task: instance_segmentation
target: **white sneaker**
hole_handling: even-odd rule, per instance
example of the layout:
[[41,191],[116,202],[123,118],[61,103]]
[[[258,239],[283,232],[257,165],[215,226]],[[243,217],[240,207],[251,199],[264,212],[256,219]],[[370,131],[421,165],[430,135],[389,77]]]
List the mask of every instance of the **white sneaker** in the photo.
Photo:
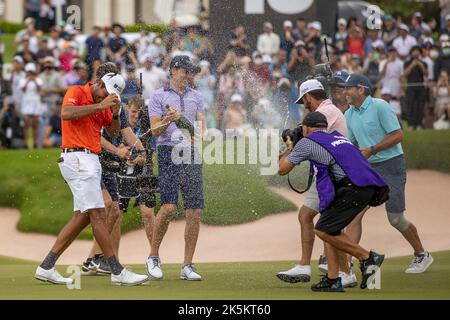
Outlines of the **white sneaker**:
[[287,271],[279,272],[276,276],[281,280],[285,282],[293,283],[304,282],[309,282],[311,279],[311,267],[308,265],[296,265],[296,266]]
[[163,273],[161,267],[161,262],[159,257],[149,257],[146,263],[147,268],[147,272],[150,278],[150,279],[157,280],[162,280],[163,278]]
[[183,266],[180,273],[180,278],[181,280],[196,281],[200,281],[203,279],[202,278],[196,271],[192,264],[188,264]]
[[318,264],[318,268],[322,273],[327,274],[328,272],[328,266],[326,257],[321,255],[319,258]]
[[412,274],[417,274],[425,272],[428,268],[429,267],[430,267],[434,260],[430,253],[428,252],[423,253],[425,254],[415,256],[410,266],[406,269],[405,273]]
[[124,268],[120,274],[118,275],[111,274],[111,280],[113,285],[134,286],[136,286],[144,283],[148,281],[149,280],[147,275],[140,275],[132,272]]
[[58,271],[54,268],[47,270],[44,269],[39,266],[36,271],[35,276],[36,279],[45,282],[49,282],[53,284],[57,284],[64,285],[73,284],[73,279],[71,278],[65,278],[60,275]]
[[339,276],[341,279],[342,284],[344,288],[352,288],[357,286],[357,280],[356,276],[353,272],[347,273],[339,271]]

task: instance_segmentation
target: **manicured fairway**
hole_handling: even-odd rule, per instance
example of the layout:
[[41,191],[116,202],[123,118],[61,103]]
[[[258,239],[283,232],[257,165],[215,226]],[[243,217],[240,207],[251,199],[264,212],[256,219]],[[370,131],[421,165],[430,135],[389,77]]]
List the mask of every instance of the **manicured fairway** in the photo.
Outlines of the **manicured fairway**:
[[[111,286],[109,277],[82,277],[80,290],[70,290],[63,286],[56,286],[39,282],[33,278],[36,263],[5,258],[0,258],[0,299],[186,299],[266,299],[270,300],[279,299],[350,299],[450,299],[450,252],[433,253],[436,262],[425,274],[417,275],[408,275],[403,272],[410,261],[410,257],[387,259],[383,265],[381,276],[381,290],[375,290],[347,289],[347,293],[327,294],[310,292],[310,284],[288,284],[280,281],[274,276],[278,271],[290,268],[293,262],[198,264],[198,270],[206,280],[194,283],[178,280],[179,272],[179,265],[164,265],[165,280],[160,282],[151,282],[139,287],[119,287]],[[144,273],[144,265],[130,266],[135,271]],[[314,273],[313,281],[318,281],[319,275],[314,261]],[[59,271],[65,275],[66,267],[59,266]]]

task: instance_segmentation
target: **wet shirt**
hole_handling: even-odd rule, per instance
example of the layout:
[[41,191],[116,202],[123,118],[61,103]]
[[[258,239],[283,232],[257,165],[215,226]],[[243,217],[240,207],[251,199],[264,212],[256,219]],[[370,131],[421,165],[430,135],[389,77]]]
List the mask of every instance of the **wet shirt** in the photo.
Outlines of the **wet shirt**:
[[[85,148],[97,154],[101,152],[101,128],[110,126],[112,122],[112,113],[109,108],[105,110],[77,120],[62,120],[62,148]],[[62,106],[63,110],[67,106],[87,106],[95,104],[90,88],[93,83],[89,83],[84,86],[74,86],[69,88],[64,98]]]
[[[155,116],[163,118],[168,114],[168,110],[166,108],[166,104],[174,108],[190,121],[193,125],[195,124],[197,112],[204,113],[204,100],[200,92],[188,87],[181,95],[175,91],[167,84],[165,87],[155,91],[149,103],[149,114],[150,118]],[[165,145],[168,146],[175,146],[181,143],[186,142],[186,138],[181,131],[174,123],[171,123],[164,133],[158,137],[157,146]]]

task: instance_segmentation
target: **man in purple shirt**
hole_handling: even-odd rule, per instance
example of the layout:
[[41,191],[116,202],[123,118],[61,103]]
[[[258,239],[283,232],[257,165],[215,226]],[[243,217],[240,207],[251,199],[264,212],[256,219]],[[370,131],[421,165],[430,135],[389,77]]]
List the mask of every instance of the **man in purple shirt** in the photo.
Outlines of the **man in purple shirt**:
[[[203,280],[193,267],[192,262],[199,233],[201,213],[204,207],[202,165],[193,160],[198,154],[193,145],[192,139],[177,127],[176,123],[182,116],[193,125],[197,121],[202,123],[202,129],[204,129],[204,102],[200,93],[189,86],[191,74],[200,72],[200,68],[193,66],[188,56],[175,56],[170,65],[170,83],[164,87],[154,92],[149,104],[149,116],[154,136],[158,137],[157,143],[158,159],[158,175],[161,198],[161,206],[156,219],[151,251],[147,264],[148,275],[155,280],[161,280],[163,276],[159,254],[159,248],[170,223],[177,210],[179,189],[183,195],[183,203],[186,214],[185,245],[184,263],[182,267],[180,276],[182,280],[196,281]],[[190,163],[179,163],[172,160],[181,153],[188,152],[191,156]]]

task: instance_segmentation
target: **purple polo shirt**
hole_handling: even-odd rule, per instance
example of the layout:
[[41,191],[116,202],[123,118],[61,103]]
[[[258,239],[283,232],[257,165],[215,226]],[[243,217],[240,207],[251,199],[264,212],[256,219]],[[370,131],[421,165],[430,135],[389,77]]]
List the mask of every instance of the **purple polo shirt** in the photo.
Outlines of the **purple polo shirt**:
[[[165,105],[168,105],[176,109],[193,124],[195,123],[197,111],[198,112],[204,113],[204,100],[200,92],[188,87],[184,93],[180,95],[172,89],[171,90],[170,85],[166,85],[166,86],[154,92],[150,100],[148,109],[150,117],[155,116],[161,117],[161,118],[166,116],[168,112]],[[157,140],[157,146],[163,145],[170,146],[174,146],[184,142],[186,144],[186,138],[177,127],[175,123],[171,123],[167,129]]]

